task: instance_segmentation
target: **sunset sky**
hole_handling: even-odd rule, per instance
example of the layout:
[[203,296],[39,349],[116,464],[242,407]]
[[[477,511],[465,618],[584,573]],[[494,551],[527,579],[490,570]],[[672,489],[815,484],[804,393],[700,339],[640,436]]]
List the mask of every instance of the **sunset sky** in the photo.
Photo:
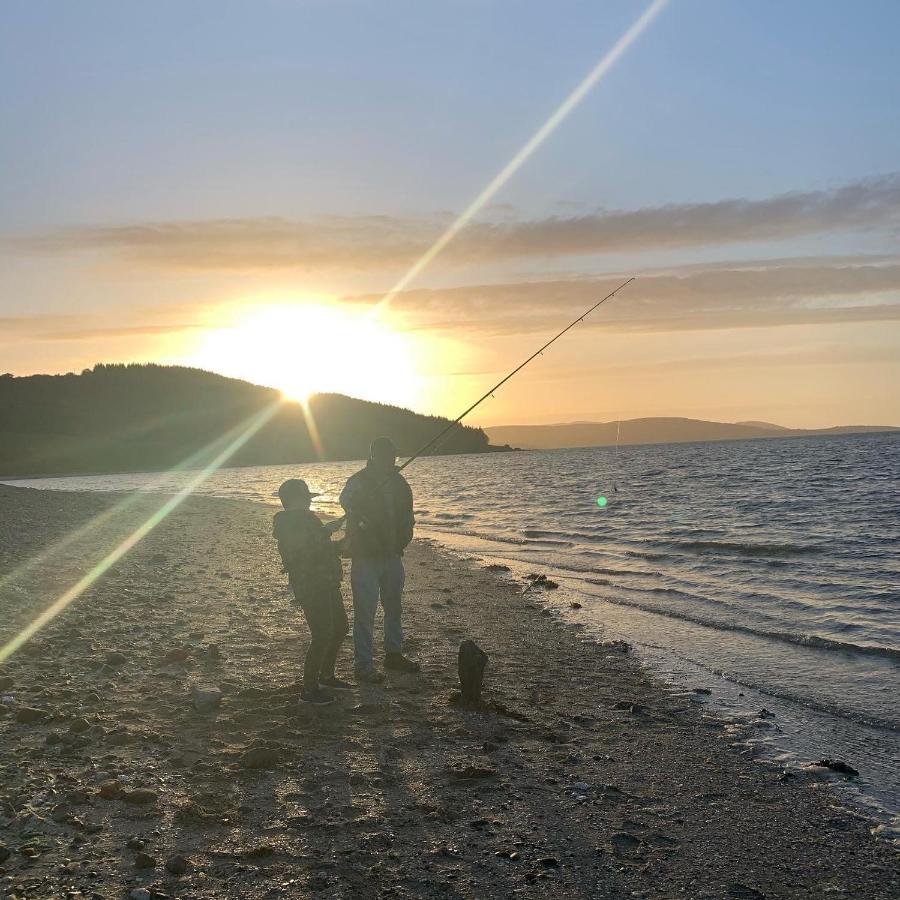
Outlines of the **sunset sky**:
[[[634,31],[649,2],[308,0],[5,1],[0,14],[0,370],[19,375],[79,371],[98,362],[151,361],[195,365],[282,389],[291,397],[326,389],[453,415],[570,319],[631,274],[637,281],[478,410],[473,425],[536,423],[673,415],[733,421],[762,419],[792,426],[900,423],[900,4],[705,0],[660,1]],[[584,97],[428,265],[412,268],[604,59],[609,63]]]

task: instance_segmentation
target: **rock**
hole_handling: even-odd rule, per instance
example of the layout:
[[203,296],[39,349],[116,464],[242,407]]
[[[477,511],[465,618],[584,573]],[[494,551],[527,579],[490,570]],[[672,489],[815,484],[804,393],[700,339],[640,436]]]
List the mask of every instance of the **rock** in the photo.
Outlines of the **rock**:
[[618,832],[612,835],[611,842],[615,851],[621,853],[633,853],[639,850],[642,843],[641,839],[627,832]]
[[176,647],[167,652],[164,658],[164,661],[170,663],[183,663],[189,658],[190,652],[186,648]]
[[452,776],[461,779],[480,779],[496,777],[498,774],[497,770],[486,766],[470,765],[459,767],[451,767],[449,771]]
[[734,898],[739,898],[739,900],[765,900],[766,896],[763,892],[759,891],[740,882],[734,882],[728,885],[728,896]]
[[812,764],[816,766],[827,768],[838,773],[850,776],[859,776],[860,772],[848,764],[839,760],[824,759]]
[[102,783],[99,787],[98,794],[102,799],[118,799],[122,792],[122,787],[120,782],[114,779],[112,779]]
[[713,693],[710,689],[702,687],[693,687],[693,693],[703,695],[710,695]]
[[544,857],[539,860],[539,864],[546,868],[558,868],[560,864],[558,859],[554,857]]
[[133,850],[143,850],[146,844],[145,840],[137,836],[131,836],[126,843],[126,848]]
[[222,658],[222,654],[217,644],[210,644],[205,651],[205,655],[208,661],[213,662],[219,662]]
[[582,794],[586,793],[590,790],[590,786],[585,782],[581,781],[573,784],[571,789],[573,792]]
[[153,900],[153,896],[150,891],[144,888],[135,888],[130,891],[129,895],[129,900]]
[[242,753],[239,759],[239,764],[245,768],[258,769],[271,768],[275,766],[280,762],[281,752],[278,748],[263,746],[250,747]]
[[17,708],[15,719],[18,724],[33,724],[45,721],[50,717],[48,712],[44,710],[32,707],[25,706]]
[[179,854],[175,854],[166,861],[165,867],[168,872],[174,875],[182,875],[186,873],[190,866],[190,861],[184,856]]
[[191,694],[193,706],[197,711],[204,712],[210,711],[218,707],[222,699],[222,691],[218,686],[207,684],[193,684],[191,687]]
[[8,690],[14,686],[14,680],[13,676],[0,676],[0,692],[4,692]]
[[90,722],[82,716],[73,720],[70,724],[69,731],[74,734],[81,733],[88,730],[91,726]]
[[140,850],[135,856],[134,861],[135,867],[139,869],[155,869],[157,866],[157,860],[152,856]]
[[463,702],[475,705],[480,702],[483,684],[484,672],[488,662],[488,655],[471,640],[463,640],[460,645],[458,655],[458,671]]
[[759,718],[764,719],[768,719],[775,718],[775,713],[772,712],[765,708],[762,708],[759,713]]
[[127,656],[123,653],[119,651],[109,651],[105,657],[105,664],[112,667],[117,667],[123,665],[127,660]]
[[582,604],[577,601],[573,601],[569,604],[571,609],[580,609],[582,608]]
[[489,564],[484,567],[487,571],[496,572],[507,572],[512,571],[508,565],[493,563],[495,564]]
[[599,645],[604,649],[625,654],[631,652],[632,646],[627,642],[623,640],[614,640],[610,641],[604,641]]
[[156,803],[158,799],[157,793],[151,789],[143,788],[139,788],[129,791],[123,791],[120,795],[120,799],[127,803],[135,805],[143,805]]
[[4,862],[11,856],[11,851],[7,848],[5,844],[0,843],[0,863]]

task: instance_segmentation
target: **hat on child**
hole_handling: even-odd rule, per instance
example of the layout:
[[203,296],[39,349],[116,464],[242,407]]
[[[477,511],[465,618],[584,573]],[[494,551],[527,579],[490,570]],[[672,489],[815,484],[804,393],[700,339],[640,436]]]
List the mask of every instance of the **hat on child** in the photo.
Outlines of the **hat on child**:
[[320,495],[319,493],[311,492],[305,480],[296,478],[292,478],[285,481],[278,489],[278,496],[283,502],[287,497],[296,496],[302,496],[306,498],[312,498]]

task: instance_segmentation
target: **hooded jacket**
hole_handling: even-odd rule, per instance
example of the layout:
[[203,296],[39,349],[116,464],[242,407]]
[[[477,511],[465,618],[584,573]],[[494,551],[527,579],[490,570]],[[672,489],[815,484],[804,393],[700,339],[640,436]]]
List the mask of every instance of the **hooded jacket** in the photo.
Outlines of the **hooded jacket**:
[[345,552],[352,558],[386,559],[401,556],[412,539],[414,523],[412,490],[395,465],[390,473],[381,472],[369,461],[366,467],[349,478],[340,496],[340,503],[347,514]]

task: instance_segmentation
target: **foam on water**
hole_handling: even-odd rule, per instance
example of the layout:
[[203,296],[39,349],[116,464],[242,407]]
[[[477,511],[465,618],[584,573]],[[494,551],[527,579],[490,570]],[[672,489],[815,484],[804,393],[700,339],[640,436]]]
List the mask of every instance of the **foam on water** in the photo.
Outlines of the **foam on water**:
[[[900,435],[887,434],[620,448],[618,455],[608,448],[421,459],[407,474],[416,494],[418,530],[464,554],[508,564],[520,578],[533,571],[546,572],[562,586],[552,597],[554,607],[598,636],[626,638],[660,674],[686,687],[702,684],[714,691],[710,702],[733,719],[748,741],[801,760],[841,756],[862,772],[852,789],[886,820],[900,812],[900,710]],[[219,470],[199,489],[206,494],[247,498],[274,506],[276,486],[287,476],[302,476],[323,493],[317,507],[322,513],[338,515],[337,496],[355,462]],[[40,479],[16,483],[66,490],[176,491],[188,476],[183,473]],[[778,718],[765,726],[754,716],[763,702]],[[569,612],[568,602],[577,598],[583,608]],[[597,496],[609,498],[606,507],[597,506]]]

